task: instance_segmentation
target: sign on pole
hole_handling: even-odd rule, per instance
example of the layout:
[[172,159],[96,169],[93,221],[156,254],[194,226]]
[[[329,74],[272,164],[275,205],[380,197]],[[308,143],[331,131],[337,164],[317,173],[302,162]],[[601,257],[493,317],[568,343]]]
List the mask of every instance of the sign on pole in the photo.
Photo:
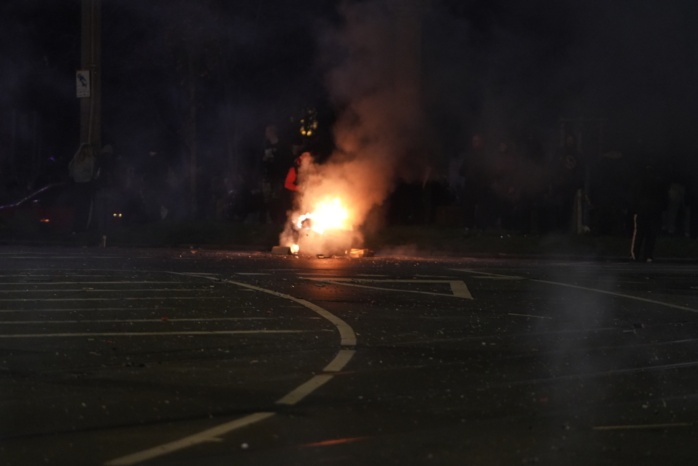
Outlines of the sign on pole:
[[90,70],[77,70],[76,73],[76,93],[78,98],[83,98],[90,97]]

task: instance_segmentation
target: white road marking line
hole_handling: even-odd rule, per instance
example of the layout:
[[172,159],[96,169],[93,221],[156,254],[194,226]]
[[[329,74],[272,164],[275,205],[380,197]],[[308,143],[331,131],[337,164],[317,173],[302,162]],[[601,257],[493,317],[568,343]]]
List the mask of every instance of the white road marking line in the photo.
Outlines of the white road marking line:
[[515,276],[509,277],[498,276],[492,275],[475,275],[472,277],[479,279],[490,280],[495,281],[499,280],[500,281],[513,281],[524,280],[524,278]]
[[[65,259],[84,259],[84,255],[64,256],[53,256],[49,254],[39,255],[33,256],[29,255],[15,256],[9,254],[4,256],[13,259],[23,259],[42,260],[49,256],[52,259],[56,259],[60,260]],[[90,257],[90,259],[122,259],[118,256],[113,256],[95,255]]]
[[[115,285],[130,284],[158,284],[187,285],[191,284],[188,282],[160,281],[149,281],[145,280],[129,281],[111,281],[102,280],[98,281],[59,281],[37,282],[33,281],[11,282],[10,281],[4,282],[0,282],[1,286],[7,285],[20,286],[27,286],[29,285],[34,286],[57,285],[81,285],[79,286],[90,285],[115,284]],[[94,277],[91,274],[90,277]]]
[[201,432],[200,433],[149,449],[109,461],[104,465],[109,466],[125,466],[139,463],[199,444],[209,442],[218,441],[220,437],[230,432],[267,419],[275,415],[273,412],[258,412],[215,427]]
[[[637,296],[600,289],[560,282],[522,277],[512,275],[511,278],[527,280],[534,282],[576,289],[614,296],[648,303],[670,308],[687,311],[694,313],[698,313],[698,309],[692,308],[689,307]],[[507,275],[496,274],[477,271],[470,269],[452,269],[452,270],[470,273],[475,276],[478,275],[483,275],[495,277],[507,277]]]
[[[305,275],[302,278],[309,280],[361,288],[402,293],[411,293],[428,295],[453,297],[473,300],[473,297],[464,281],[460,280],[420,279],[376,279],[354,278],[346,278],[342,277],[336,278],[317,278]],[[450,294],[417,290],[389,288],[377,286],[367,285],[362,283],[396,283],[419,284],[448,284],[453,292]]]
[[617,425],[595,426],[592,428],[593,430],[604,431],[627,430],[656,429],[661,429],[683,427],[692,427],[694,423],[686,422],[679,422],[677,423],[653,424],[621,425]]
[[[157,319],[102,319],[88,320],[84,319],[78,320],[33,320],[11,321],[0,321],[0,325],[51,325],[76,324],[120,323],[126,324],[137,323],[163,323],[163,318]],[[272,320],[272,317],[249,317],[227,318],[168,318],[164,319],[169,323],[186,322],[208,322],[231,321],[262,320]]]
[[328,373],[326,374],[320,374],[313,377],[284,396],[275,402],[276,404],[287,405],[294,405],[331,380],[334,376]]
[[418,279],[435,279],[448,280],[452,280],[455,278],[451,276],[435,275],[425,275],[417,274],[413,276]]
[[441,296],[456,297],[452,294],[448,294],[431,292],[426,291],[410,290],[404,290],[382,287],[365,285],[361,285],[356,283],[351,283],[335,281],[331,281],[327,280],[326,283],[332,283],[355,287],[359,288],[372,289],[384,291],[394,292],[409,293],[429,295],[437,296]]
[[[46,308],[42,309],[30,308],[4,309],[0,309],[0,314],[22,313],[26,314],[31,313],[58,313],[62,312],[73,313],[95,313],[111,311],[144,312],[159,312],[159,313],[176,310],[172,307],[162,307],[160,306],[156,308],[150,307],[132,307],[103,307],[81,308]],[[181,311],[189,313],[198,311],[194,308],[192,309],[179,310]],[[294,308],[294,306],[289,304],[290,305],[281,305],[280,308]],[[250,293],[253,290],[243,290]],[[36,303],[36,301],[32,301],[32,303]]]
[[[333,324],[339,332],[340,336],[340,345],[346,347],[354,347],[356,344],[356,336],[354,331],[348,324],[338,317],[323,308],[303,299],[288,296],[288,298],[304,306],[313,311]],[[347,358],[347,363],[350,361]]]
[[645,373],[651,372],[675,370],[692,369],[698,366],[698,361],[691,361],[678,363],[657,365],[651,365],[608,370],[596,372],[590,372],[560,375],[553,375],[546,377],[506,382],[489,385],[485,388],[479,390],[489,390],[494,386],[508,386],[506,387],[540,384],[549,384],[561,381],[576,381],[603,378],[623,374]]
[[475,278],[481,279],[506,280],[523,280],[526,278],[521,276],[511,275],[507,275],[485,272],[479,270],[467,269],[454,268],[449,270],[468,273]]
[[151,307],[101,307],[99,308],[58,308],[36,309],[4,309],[0,310],[0,313],[33,313],[56,312],[94,312],[117,311],[134,311],[138,312],[143,311],[154,311],[156,310],[160,312],[170,311],[175,308],[165,308],[161,307],[154,309]]
[[192,297],[182,296],[173,297],[165,296],[159,296],[153,297],[146,296],[142,297],[137,297],[97,298],[40,298],[36,299],[26,298],[0,298],[0,302],[31,302],[35,303],[40,302],[65,302],[100,301],[135,301],[158,300],[166,300],[170,299],[183,300],[205,300],[228,299],[224,296],[190,296]]
[[[344,321],[338,317],[321,307],[303,299],[275,291],[241,282],[230,280],[222,280],[222,282],[236,285],[243,288],[268,294],[295,302],[311,310],[332,323],[336,327],[340,334],[341,339],[340,344],[343,346],[356,346],[356,335],[352,328]],[[174,274],[183,275],[174,272],[170,272]]]
[[[346,322],[322,308],[308,301],[275,291],[231,280],[222,281],[253,291],[257,291],[293,301],[306,307],[332,323],[339,330],[342,348],[333,359],[325,368],[325,373],[313,377],[275,402],[277,404],[294,405],[328,382],[334,377],[332,372],[338,372],[349,363],[355,352],[356,340],[355,332]],[[199,433],[165,444],[106,462],[106,466],[128,466],[177,451],[204,442],[217,441],[219,437],[230,432],[269,418],[276,414],[272,412],[258,412]],[[171,272],[178,275],[188,275],[179,273]]]
[[449,283],[454,296],[463,298],[473,300],[473,297],[464,281],[456,280],[449,280]]
[[523,317],[532,318],[543,319],[547,319],[552,320],[552,317],[536,315],[525,314],[515,313],[508,313],[508,315],[512,316]]
[[338,372],[342,370],[348,363],[355,354],[355,350],[345,349],[340,350],[333,360],[324,368],[324,372]]
[[559,282],[535,279],[529,279],[535,282],[560,286],[603,294],[639,301],[671,308],[681,310],[698,313],[698,309],[688,307],[674,304],[627,294],[598,289],[576,285]]
[[20,293],[25,294],[29,293],[33,294],[42,293],[89,293],[106,292],[110,293],[117,292],[123,293],[130,292],[193,292],[209,292],[213,290],[210,288],[181,288],[174,287],[170,288],[124,288],[116,289],[94,288],[59,288],[55,289],[9,290],[0,290],[0,294],[15,294]]
[[[434,279],[416,279],[412,278],[408,279],[376,279],[366,278],[344,277],[329,277],[326,279],[338,282],[363,283],[405,283],[440,284],[448,283],[454,280]],[[309,280],[322,281],[322,279],[310,277]],[[305,276],[299,278],[305,278]]]
[[[266,334],[281,334],[304,333],[311,333],[314,331],[298,330],[232,330],[228,331],[170,331],[148,332],[95,332],[77,333],[17,334],[0,334],[0,339],[46,338],[61,338],[84,337],[119,337],[150,336],[216,335]],[[318,332],[323,332],[328,330],[319,330]]]

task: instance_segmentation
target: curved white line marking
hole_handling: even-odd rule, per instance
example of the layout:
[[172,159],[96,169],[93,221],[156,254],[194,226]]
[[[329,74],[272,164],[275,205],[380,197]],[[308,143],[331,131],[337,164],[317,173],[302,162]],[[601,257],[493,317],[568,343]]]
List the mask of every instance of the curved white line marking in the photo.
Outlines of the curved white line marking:
[[[293,301],[311,310],[332,323],[340,333],[342,348],[325,368],[322,374],[318,374],[302,384],[275,402],[280,405],[294,405],[328,382],[334,377],[333,373],[340,371],[347,365],[355,353],[356,337],[354,330],[343,320],[326,310],[308,301],[275,291],[231,280],[222,280],[222,282],[239,286],[243,288],[268,294]],[[269,418],[277,414],[273,412],[257,412],[184,438],[105,462],[105,466],[123,466],[132,465],[202,443],[218,441],[219,437],[235,430]],[[199,278],[215,279],[216,278],[191,274]],[[189,275],[178,273],[171,272],[177,275]]]

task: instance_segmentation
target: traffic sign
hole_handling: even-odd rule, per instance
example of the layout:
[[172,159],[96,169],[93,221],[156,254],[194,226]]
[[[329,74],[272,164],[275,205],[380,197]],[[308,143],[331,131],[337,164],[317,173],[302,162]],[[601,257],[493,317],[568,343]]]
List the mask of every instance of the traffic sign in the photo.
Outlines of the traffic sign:
[[90,70],[76,70],[76,93],[78,98],[90,97]]

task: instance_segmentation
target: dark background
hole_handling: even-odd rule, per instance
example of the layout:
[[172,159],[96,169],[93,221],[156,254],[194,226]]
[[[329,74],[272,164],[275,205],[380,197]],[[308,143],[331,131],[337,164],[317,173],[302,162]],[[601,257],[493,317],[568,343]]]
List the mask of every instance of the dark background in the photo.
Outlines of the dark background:
[[[652,157],[688,173],[695,173],[693,126],[698,106],[695,87],[697,48],[695,25],[698,7],[691,0],[589,1],[433,0],[422,5],[420,80],[423,116],[420,137],[432,151],[420,157],[438,157],[442,165],[466,145],[474,131],[515,139],[535,138],[548,154],[560,143],[561,119],[588,119],[581,130],[594,145],[593,152],[620,151],[632,161]],[[188,90],[195,86],[200,174],[205,180],[222,171],[233,171],[244,180],[256,179],[265,125],[273,121],[280,125],[286,142],[297,137],[297,122],[306,107],[318,108],[321,129],[311,143],[319,154],[332,152],[332,124],[351,96],[338,97],[326,77],[347,59],[340,37],[353,27],[379,19],[389,25],[390,13],[417,3],[390,1],[342,2],[261,0],[257,1],[189,0],[165,1],[115,0],[102,3],[102,142],[111,144],[137,167],[150,151],[158,151],[185,174],[188,149],[183,133],[188,107]],[[61,173],[79,143],[79,103],[75,95],[75,70],[80,68],[80,2],[76,0],[34,0],[4,3],[0,8],[0,137],[3,196],[30,188],[47,170]],[[352,6],[359,12],[380,12],[351,22],[345,19]]]

